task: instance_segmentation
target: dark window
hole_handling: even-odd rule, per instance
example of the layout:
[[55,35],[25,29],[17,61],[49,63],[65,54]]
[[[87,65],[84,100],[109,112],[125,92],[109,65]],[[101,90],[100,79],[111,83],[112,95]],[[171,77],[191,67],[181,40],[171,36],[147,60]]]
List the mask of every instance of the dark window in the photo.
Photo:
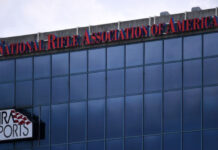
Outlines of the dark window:
[[5,84],[0,84],[0,95],[1,99],[0,108],[13,107],[14,105],[14,83],[9,83]]
[[81,141],[85,140],[86,132],[86,125],[87,109],[86,107],[87,103],[85,102],[78,102],[76,103],[71,103],[70,106],[70,118],[69,135],[69,142],[77,141]]
[[165,62],[172,61],[181,60],[182,58],[182,38],[176,38],[174,39],[170,39],[164,40],[164,60]]
[[107,134],[106,134],[108,138],[122,137],[123,133],[123,127],[124,109],[124,99],[122,98],[112,98],[107,100]]
[[16,106],[19,107],[24,107],[31,106],[32,104],[32,81],[25,81],[23,82],[17,82],[16,85]]
[[95,141],[91,142],[88,142],[88,149],[86,150],[104,150],[104,141]]
[[218,55],[218,48],[217,50],[218,44],[218,33],[213,33],[211,34],[204,34],[204,56],[209,56]]
[[162,62],[162,56],[163,46],[162,41],[154,41],[150,42],[146,42],[145,45],[145,64],[155,63],[159,63]]
[[119,140],[108,140],[106,146],[107,144],[107,148],[105,149],[110,150],[123,150],[123,140],[117,139]]
[[54,104],[66,102],[68,101],[68,88],[69,90],[68,81],[68,77],[56,77],[58,78],[53,78],[52,81],[52,104]]
[[146,94],[144,97],[144,134],[151,134],[160,133],[161,131],[161,124],[162,102],[162,93],[155,93],[151,94]]
[[68,128],[67,122],[68,124],[68,105],[66,104],[61,104],[57,105],[53,105],[52,107],[51,122],[51,143],[54,144],[66,143],[67,141],[67,136]]
[[208,128],[218,128],[218,118],[217,120],[218,112],[218,86],[214,87],[208,87],[204,88],[204,91],[203,110],[204,108],[203,113],[204,111],[203,116],[203,125],[205,129]]
[[182,86],[182,63],[172,63],[168,64],[165,64],[164,78],[164,82],[165,84],[164,83],[165,90],[173,89],[177,88],[181,88]]
[[108,85],[107,91],[108,89],[107,94],[109,96],[120,96],[121,94],[121,97],[124,93],[124,70],[116,70],[112,71],[108,71],[107,76],[108,80],[107,81],[107,87]]
[[99,139],[104,138],[104,127],[105,111],[105,100],[93,100],[88,102],[88,139]]
[[0,71],[1,69],[0,74],[0,82],[3,82],[14,81],[15,77],[15,61],[13,60],[3,60],[5,61],[0,61]]
[[151,136],[145,136],[144,139],[144,150],[161,150],[161,136],[159,135],[153,135]]
[[42,127],[40,128],[44,128],[44,138],[40,139],[40,145],[49,145],[50,137],[50,106],[41,106],[41,114],[40,119]]
[[67,145],[52,145],[51,148],[51,150],[67,150]]
[[69,150],[86,150],[86,144],[84,143],[71,143],[73,144],[69,144]]
[[105,48],[100,48],[102,49],[90,50],[88,51],[89,57],[88,55],[89,65],[89,71],[104,70],[105,68],[105,56],[106,58],[105,52]]
[[34,105],[45,105],[50,104],[50,79],[43,79],[41,80],[35,80],[34,83]]
[[86,99],[87,97],[87,75],[85,74],[81,74],[83,75],[74,75],[70,77],[70,99],[73,100]]
[[87,72],[87,51],[79,51],[77,52],[71,52],[70,55],[70,73],[74,73]]
[[32,79],[32,72],[33,74],[32,65],[32,58],[30,57],[31,58],[27,58],[17,59],[16,62],[16,80],[21,80]]
[[50,75],[51,66],[50,57],[51,59],[50,55],[48,56],[42,56],[34,57],[34,78],[49,77]]
[[65,75],[69,73],[69,54],[67,53],[63,53],[59,54],[56,54],[52,55],[52,75],[54,76],[61,75]]
[[208,59],[204,60],[204,83],[205,85],[214,84],[218,83],[218,66],[217,68],[218,62],[218,58],[211,58],[213,59]]
[[145,85],[145,92],[158,91],[160,91],[162,88],[162,65],[153,65],[151,66],[146,66],[145,69],[145,81],[144,79]]
[[137,44],[126,45],[126,66],[131,66],[142,65],[143,63],[143,44],[141,43]]
[[198,36],[192,36],[184,37],[184,59],[186,59],[197,58],[202,56],[202,39],[200,35],[196,35]]
[[124,65],[124,46],[117,46],[115,47],[109,47],[107,50],[107,67],[108,69],[117,68],[122,68]]
[[202,61],[200,60],[196,60],[192,61],[185,61],[184,64],[184,87],[201,86],[202,82]]
[[142,150],[142,138],[140,137],[136,137],[138,138],[127,138],[125,141],[125,150]]
[[201,101],[202,93],[200,88],[196,89],[194,89],[184,90],[183,114],[183,126],[184,130],[197,130],[201,129]]
[[143,89],[143,68],[141,67],[139,68],[135,68],[127,69],[126,72],[126,94],[131,94],[142,93]]
[[183,138],[183,150],[200,150],[201,148],[201,132],[186,132],[188,133],[184,133]]
[[207,130],[209,131],[204,131],[203,136],[203,150],[217,150],[218,146],[218,141],[217,143],[218,139],[218,130]]
[[100,72],[98,73],[93,73],[89,74],[88,81],[88,97],[91,98],[100,98],[105,97],[105,72]]
[[126,106],[125,113],[125,135],[128,136],[134,136],[141,135],[142,133],[142,121],[143,111],[142,113],[143,105],[143,99],[142,95],[137,95],[139,96],[130,96],[126,97],[126,101],[125,106]]
[[180,131],[181,129],[181,117],[182,95],[181,91],[173,91],[171,92],[166,92],[164,96],[164,129],[165,132],[173,132]]
[[171,134],[165,134],[164,137],[164,145],[163,143],[164,147],[164,150],[181,150],[181,135],[179,134],[175,134],[169,133]]

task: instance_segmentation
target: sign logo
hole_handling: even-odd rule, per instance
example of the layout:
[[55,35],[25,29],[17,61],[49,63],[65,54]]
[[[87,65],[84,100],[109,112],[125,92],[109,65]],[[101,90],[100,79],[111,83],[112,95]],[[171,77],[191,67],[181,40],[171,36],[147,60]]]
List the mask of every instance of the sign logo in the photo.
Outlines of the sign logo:
[[18,112],[14,109],[10,109],[6,110],[0,110],[0,142],[5,141],[11,140],[22,139],[33,138],[33,125],[32,121],[29,120],[28,117],[19,112]]

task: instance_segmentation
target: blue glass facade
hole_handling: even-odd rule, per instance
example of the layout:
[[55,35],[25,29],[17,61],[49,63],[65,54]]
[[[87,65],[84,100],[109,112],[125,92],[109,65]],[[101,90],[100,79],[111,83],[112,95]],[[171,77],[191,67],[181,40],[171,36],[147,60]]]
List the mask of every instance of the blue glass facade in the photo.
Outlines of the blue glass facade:
[[115,46],[57,53],[38,56],[29,56],[22,58],[9,59],[0,61],[0,96],[1,98],[0,109],[15,108],[23,109],[38,117],[39,121],[45,124],[45,133],[44,138],[31,141],[16,142],[0,144],[1,150],[111,150],[218,150],[218,143],[218,64],[218,33],[209,33],[189,36],[127,44]]

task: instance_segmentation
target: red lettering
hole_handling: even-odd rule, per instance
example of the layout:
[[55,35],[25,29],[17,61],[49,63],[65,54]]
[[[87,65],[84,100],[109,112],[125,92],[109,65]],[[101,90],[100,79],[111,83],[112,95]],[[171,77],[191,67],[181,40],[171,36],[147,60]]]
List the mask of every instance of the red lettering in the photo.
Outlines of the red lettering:
[[193,22],[193,30],[200,30],[200,19],[199,18],[195,18]]
[[48,35],[48,50],[55,49],[56,48],[55,44],[56,36],[52,34]]

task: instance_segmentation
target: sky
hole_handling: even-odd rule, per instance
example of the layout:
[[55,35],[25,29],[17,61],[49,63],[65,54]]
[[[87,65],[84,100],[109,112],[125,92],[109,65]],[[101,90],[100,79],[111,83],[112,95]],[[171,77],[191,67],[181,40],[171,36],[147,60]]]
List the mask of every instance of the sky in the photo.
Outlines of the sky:
[[66,29],[85,26],[102,24],[121,21],[144,18],[150,17],[159,16],[160,12],[167,11],[171,14],[179,13],[187,11],[190,11],[192,7],[198,6],[204,9],[213,8],[218,7],[218,0],[0,0],[0,19],[1,17],[0,26],[0,37],[5,37],[16,36],[35,33]]

